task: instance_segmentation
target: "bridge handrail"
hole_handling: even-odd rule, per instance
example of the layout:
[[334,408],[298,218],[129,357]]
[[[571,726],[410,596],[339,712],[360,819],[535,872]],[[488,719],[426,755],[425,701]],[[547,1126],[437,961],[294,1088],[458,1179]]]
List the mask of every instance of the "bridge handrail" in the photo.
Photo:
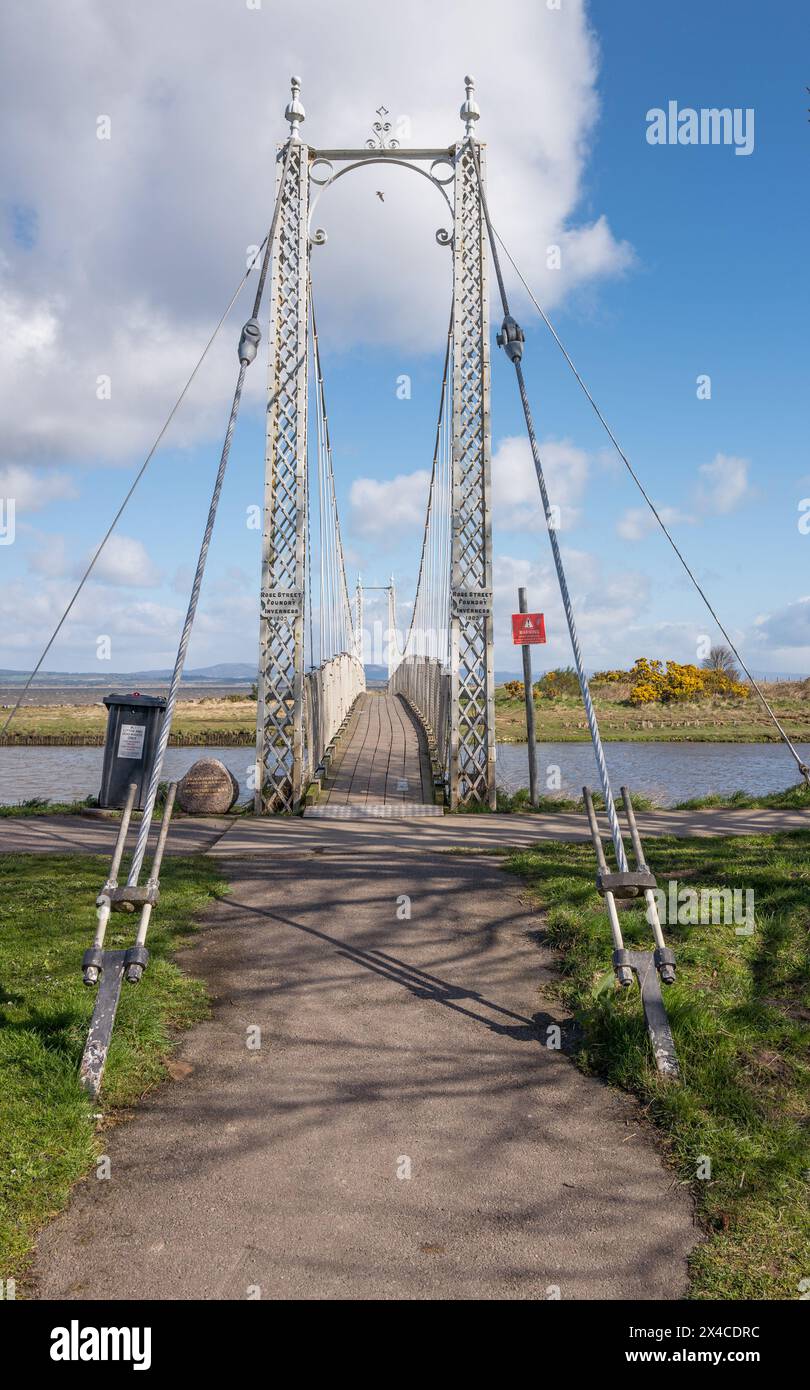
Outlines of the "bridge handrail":
[[435,658],[420,656],[404,656],[388,681],[388,693],[403,695],[425,730],[432,760],[439,768],[447,786],[449,771],[451,678],[449,668]]
[[347,716],[357,698],[366,688],[364,667],[355,655],[343,652],[335,656],[304,676],[303,725],[304,754],[303,763],[306,779],[311,778],[322,760],[324,753]]

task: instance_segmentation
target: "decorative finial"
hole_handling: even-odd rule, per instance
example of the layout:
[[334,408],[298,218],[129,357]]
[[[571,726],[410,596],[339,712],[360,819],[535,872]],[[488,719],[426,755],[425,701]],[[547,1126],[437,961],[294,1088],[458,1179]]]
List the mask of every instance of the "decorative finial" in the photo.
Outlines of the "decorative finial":
[[370,149],[395,149],[399,147],[399,140],[388,137],[393,124],[385,119],[389,114],[388,109],[382,104],[376,111],[378,120],[372,124],[373,136],[366,140],[366,147]]
[[474,124],[480,117],[480,109],[474,98],[475,83],[473,77],[465,75],[466,99],[460,109],[460,117],[465,123],[465,136],[470,138],[473,134]]
[[301,87],[301,79],[296,76],[291,76],[291,99],[285,110],[285,118],[290,124],[290,139],[296,140],[300,139],[299,126],[304,121],[306,114],[303,106],[299,99]]

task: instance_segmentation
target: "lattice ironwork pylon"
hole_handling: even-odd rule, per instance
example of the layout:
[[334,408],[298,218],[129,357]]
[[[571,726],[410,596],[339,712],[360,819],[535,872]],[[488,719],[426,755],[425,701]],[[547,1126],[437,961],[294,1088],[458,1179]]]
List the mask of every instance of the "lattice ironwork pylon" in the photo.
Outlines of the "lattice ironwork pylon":
[[301,800],[303,773],[304,602],[306,558],[308,306],[309,240],[308,235],[309,149],[300,139],[293,138],[286,174],[280,157],[278,178],[286,179],[273,253],[269,321],[269,392],[267,414],[261,594],[255,801],[256,813],[296,811]]
[[[451,808],[480,805],[496,808],[492,572],[490,370],[486,229],[471,146],[466,143],[456,146],[454,190],[452,412],[453,461],[451,605],[451,726],[449,782]],[[485,177],[484,148],[476,144],[483,181]]]

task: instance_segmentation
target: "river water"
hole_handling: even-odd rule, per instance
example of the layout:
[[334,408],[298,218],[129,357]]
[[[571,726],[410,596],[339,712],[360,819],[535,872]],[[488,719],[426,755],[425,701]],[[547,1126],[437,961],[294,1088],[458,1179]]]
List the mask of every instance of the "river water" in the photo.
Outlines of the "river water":
[[[755,795],[782,790],[801,780],[793,758],[782,744],[608,742],[604,744],[607,766],[615,792],[622,784],[665,807],[714,793],[729,794],[739,790]],[[591,743],[537,743],[538,784],[541,795],[557,790],[569,797],[578,798],[584,785],[599,789],[598,776]],[[496,767],[498,784],[509,792],[528,786],[527,744],[498,745]],[[810,761],[810,744],[797,744],[797,749],[805,762]],[[559,786],[554,770],[559,768]]]
[[[606,760],[615,789],[624,784],[664,807],[712,793],[728,794],[740,789],[754,795],[781,790],[800,780],[794,762],[781,744],[610,742],[605,744]],[[35,797],[69,802],[98,794],[103,754],[101,747],[0,747],[0,803],[11,804]],[[537,745],[540,794],[556,791],[576,799],[585,783],[598,789],[598,778],[590,743],[541,743]],[[180,777],[201,756],[219,757],[239,780],[242,801],[249,799],[248,778],[253,762],[251,748],[168,748],[163,773],[165,781]],[[509,792],[528,785],[527,744],[498,744],[496,767],[498,784]],[[810,762],[810,744],[797,745],[804,760]]]

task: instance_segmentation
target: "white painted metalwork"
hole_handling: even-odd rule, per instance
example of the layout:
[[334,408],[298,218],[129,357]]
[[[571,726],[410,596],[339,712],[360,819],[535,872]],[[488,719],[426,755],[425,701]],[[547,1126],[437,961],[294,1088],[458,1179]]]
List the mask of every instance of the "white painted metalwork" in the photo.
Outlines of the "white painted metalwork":
[[[450,808],[478,805],[496,806],[495,759],[490,469],[491,463],[489,334],[485,221],[482,210],[474,156],[476,152],[484,179],[483,147],[467,140],[456,149],[452,381],[453,455],[451,617],[451,693]],[[478,118],[468,112],[465,118],[469,121]]]
[[[293,812],[300,802],[303,786],[304,595],[306,564],[308,301],[308,148],[298,137],[292,143],[284,181],[272,263],[269,339],[269,400],[267,414],[266,459],[262,563],[255,811]],[[304,110],[297,101],[299,85],[293,80],[293,99],[286,113],[296,137]]]
[[475,83],[470,75],[465,77],[466,98],[460,109],[460,117],[465,123],[465,135],[468,139],[473,136],[475,122],[480,119],[480,110],[474,98]]
[[[452,807],[495,805],[488,317],[485,228],[470,141],[445,149],[397,151],[382,107],[366,150],[311,151],[300,139],[300,83],[295,79],[286,115],[291,129],[291,157],[274,252],[270,336],[270,407],[268,411],[256,798],[258,811],[294,811],[328,741],[345,716],[345,691],[359,692],[362,675],[362,586],[358,583],[354,613],[346,583],[316,330],[311,326],[316,358],[316,429],[318,449],[318,545],[320,560],[319,662],[323,676],[304,679],[305,590],[311,533],[307,472],[307,378],[310,246],[325,244],[326,232],[308,228],[316,201],[333,182],[365,163],[386,162],[413,169],[434,183],[453,216],[453,232],[440,228],[436,240],[453,249],[453,307],[420,573],[409,634],[401,656],[396,639],[396,603],[393,579],[389,588],[388,670],[391,687],[404,695],[427,729],[437,775],[444,780]],[[461,113],[468,136],[480,116],[469,77]],[[310,202],[310,182],[318,186]]]
[[305,675],[303,687],[304,721],[303,757],[303,780],[308,781],[315,777],[325,752],[348,717],[357,698],[365,689],[365,675],[363,665],[354,654],[342,653]]

